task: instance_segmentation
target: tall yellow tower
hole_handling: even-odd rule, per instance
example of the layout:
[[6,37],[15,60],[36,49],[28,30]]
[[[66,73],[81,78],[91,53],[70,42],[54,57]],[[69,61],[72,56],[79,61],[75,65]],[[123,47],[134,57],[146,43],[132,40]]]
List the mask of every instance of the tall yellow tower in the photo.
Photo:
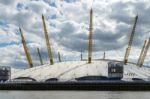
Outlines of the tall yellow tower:
[[124,58],[124,64],[127,64],[129,55],[130,53],[131,48],[133,39],[135,32],[135,30],[138,18],[138,14],[135,18],[134,23],[130,37],[127,49],[126,48],[126,52]]
[[146,45],[148,41],[146,39],[145,41],[141,51],[137,64],[139,66],[140,66],[143,55]]
[[90,14],[90,19],[89,32],[89,37],[88,50],[88,63],[91,63],[92,61],[92,41],[93,27],[93,11],[91,7]]
[[29,52],[28,48],[27,48],[25,39],[22,31],[20,27],[19,30],[21,35],[23,47],[25,52],[26,56],[29,66],[29,68],[32,68],[33,66],[32,59]]
[[51,47],[49,40],[48,34],[45,22],[45,19],[43,15],[42,16],[43,27],[44,31],[45,37],[47,47],[49,59],[50,64],[53,65],[54,64],[53,59],[53,57]]
[[58,52],[58,58],[59,62],[62,62],[60,52]]
[[43,65],[43,62],[41,54],[39,48],[37,48],[37,50],[39,58],[41,65]]
[[147,42],[144,50],[143,53],[140,64],[140,66],[141,68],[144,63],[145,57],[146,59],[147,52],[149,48],[150,44],[150,37]]

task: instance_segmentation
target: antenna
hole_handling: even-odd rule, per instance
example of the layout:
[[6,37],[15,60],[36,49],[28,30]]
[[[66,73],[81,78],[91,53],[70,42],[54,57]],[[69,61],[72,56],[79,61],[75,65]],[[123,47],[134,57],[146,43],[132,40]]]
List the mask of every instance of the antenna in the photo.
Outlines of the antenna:
[[88,51],[88,63],[91,63],[92,59],[92,39],[93,25],[93,11],[91,7],[90,14],[90,19],[89,32],[89,38]]
[[53,65],[54,64],[53,59],[53,57],[51,47],[49,40],[48,34],[45,22],[45,19],[43,15],[42,16],[43,26],[45,37],[47,47],[49,59],[51,65]]
[[43,65],[43,62],[41,54],[39,48],[37,48],[37,50],[39,58],[41,65]]
[[20,27],[19,30],[21,35],[23,48],[24,48],[25,53],[29,66],[29,68],[32,68],[33,66],[32,59],[29,52],[28,48],[27,48],[25,39],[22,31]]

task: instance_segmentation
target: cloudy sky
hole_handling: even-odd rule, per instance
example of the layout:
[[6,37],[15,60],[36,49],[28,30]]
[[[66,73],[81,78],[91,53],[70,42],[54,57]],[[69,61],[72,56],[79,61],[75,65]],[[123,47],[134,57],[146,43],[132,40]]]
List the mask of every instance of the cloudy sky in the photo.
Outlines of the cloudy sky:
[[[81,51],[83,54],[84,58],[87,58],[88,27],[89,25],[89,11],[92,6],[94,14],[93,17],[94,24],[93,37],[93,49],[94,51],[93,56],[95,59],[103,57],[103,52],[106,51],[106,58],[112,59],[123,60],[124,55],[127,45],[133,24],[134,18],[138,13],[139,19],[137,25],[136,31],[133,42],[133,45],[129,59],[129,61],[133,62],[137,62],[139,55],[145,39],[148,39],[150,36],[150,0],[88,0],[0,0],[0,65],[11,66],[19,68],[24,68],[28,66],[26,59],[24,51],[22,46],[20,34],[17,28],[21,27],[24,33],[31,56],[33,60],[33,65],[40,65],[39,60],[36,48],[39,47],[45,64],[48,63],[47,51],[45,43],[41,17],[42,13],[45,16],[46,20],[47,27],[54,56],[56,62],[58,61],[57,54],[58,50],[61,53],[64,61],[69,60],[79,60]],[[150,52],[149,50],[144,64],[150,65]]]

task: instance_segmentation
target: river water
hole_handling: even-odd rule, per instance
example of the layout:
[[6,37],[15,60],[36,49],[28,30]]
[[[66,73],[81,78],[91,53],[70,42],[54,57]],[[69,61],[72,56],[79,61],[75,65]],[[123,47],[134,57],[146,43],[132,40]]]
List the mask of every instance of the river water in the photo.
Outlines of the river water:
[[131,91],[133,92],[127,91],[0,91],[0,99],[150,99],[150,92],[146,91],[147,92],[142,91],[144,92],[135,92]]

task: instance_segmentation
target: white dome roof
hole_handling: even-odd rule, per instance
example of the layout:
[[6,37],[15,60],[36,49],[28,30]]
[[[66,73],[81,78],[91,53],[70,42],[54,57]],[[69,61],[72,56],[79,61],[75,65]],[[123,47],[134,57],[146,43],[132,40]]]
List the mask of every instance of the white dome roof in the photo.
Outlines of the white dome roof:
[[[74,80],[75,78],[87,76],[108,76],[108,61],[100,60],[98,61],[92,61],[92,63],[90,64],[87,63],[87,61],[74,61],[64,62],[56,63],[53,65],[48,65],[50,64],[35,67],[28,69],[17,71],[12,73],[11,79],[13,79],[21,77],[29,77],[34,79],[38,81],[44,81],[51,78],[57,78],[61,81],[65,81]],[[123,79],[134,78],[150,78],[150,68],[142,67],[142,68],[132,64],[129,64],[124,66],[124,75]]]

